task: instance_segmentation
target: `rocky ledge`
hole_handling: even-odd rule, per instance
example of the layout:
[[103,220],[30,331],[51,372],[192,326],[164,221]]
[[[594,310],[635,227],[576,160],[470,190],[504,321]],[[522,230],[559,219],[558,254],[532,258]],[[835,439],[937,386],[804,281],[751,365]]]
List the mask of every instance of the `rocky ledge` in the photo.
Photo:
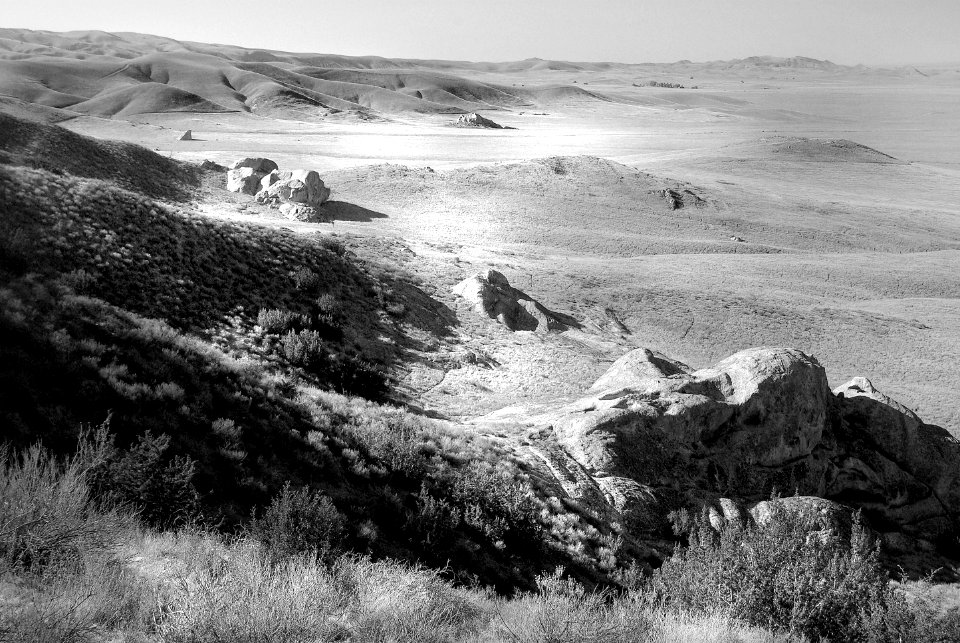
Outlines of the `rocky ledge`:
[[711,507],[717,523],[748,515],[761,524],[768,511],[762,503],[775,494],[791,497],[788,506],[834,520],[839,507],[860,510],[867,526],[880,536],[889,557],[909,570],[954,569],[960,556],[957,545],[960,526],[960,443],[944,429],[924,423],[915,413],[876,390],[866,378],[857,378],[831,391],[823,368],[814,358],[791,348],[757,348],[741,351],[711,367],[697,370],[642,347],[619,358],[580,400],[558,404],[538,415],[517,416],[508,409],[487,417],[491,423],[509,418],[535,430],[529,448],[548,465],[567,499],[612,522],[618,522],[637,541],[652,543],[669,541],[671,511]]

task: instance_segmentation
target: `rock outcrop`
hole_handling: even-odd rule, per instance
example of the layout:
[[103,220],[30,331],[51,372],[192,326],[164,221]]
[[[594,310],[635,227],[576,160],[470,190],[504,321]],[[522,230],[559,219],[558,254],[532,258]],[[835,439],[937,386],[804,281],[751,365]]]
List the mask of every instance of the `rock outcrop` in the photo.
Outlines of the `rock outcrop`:
[[505,127],[476,113],[462,114],[453,125],[459,127],[468,127],[492,129],[516,129],[511,127]]
[[826,494],[863,509],[874,527],[882,533],[889,548],[905,552],[928,551],[958,547],[960,516],[960,444],[945,429],[926,424],[912,411],[876,390],[869,380],[859,377],[833,390],[840,402],[836,475],[827,482]]
[[259,191],[262,178],[267,174],[278,169],[277,164],[269,159],[256,157],[252,158],[237,159],[229,168],[227,178],[227,190],[253,196]]
[[785,517],[793,518],[810,532],[817,534],[824,538],[832,536],[849,538],[853,522],[850,508],[828,499],[814,496],[792,496],[759,502],[749,509],[749,519],[762,528],[768,527]]
[[557,332],[580,326],[572,317],[551,311],[521,291],[511,286],[503,273],[490,269],[464,280],[454,287],[453,292],[473,304],[476,311],[498,321],[512,331]]
[[278,209],[285,217],[299,220],[314,221],[319,219],[318,208],[330,197],[330,190],[325,185],[316,171],[299,169],[290,171],[280,171],[276,163],[266,158],[244,158],[236,161],[231,165],[227,178],[227,190],[254,196],[258,202]]
[[261,176],[249,167],[240,167],[242,168],[230,169],[227,173],[227,181],[226,188],[228,191],[240,193],[240,194],[255,195],[259,189]]
[[269,159],[260,157],[246,157],[235,161],[228,169],[235,170],[243,168],[251,168],[255,173],[263,175],[278,169],[278,165],[273,161]]
[[274,171],[264,176],[260,181],[261,189],[256,195],[257,202],[268,204],[281,205],[287,203],[307,206],[317,208],[329,198],[330,190],[326,187],[316,171],[308,170]]
[[816,451],[828,426],[827,410],[832,400],[823,369],[816,361],[793,349],[762,348],[743,351],[710,368],[692,372],[687,366],[645,349],[638,349],[618,360],[590,391],[591,395],[564,408],[550,420],[557,440],[593,476],[613,506],[635,529],[658,530],[666,524],[666,513],[679,506],[707,503],[735,491],[739,497],[759,500],[768,496],[773,488],[790,489],[796,480],[825,476],[826,462]]
[[689,189],[668,189],[660,190],[660,195],[669,205],[672,210],[681,209],[687,207],[696,207],[701,208],[706,206],[707,202],[702,198]]
[[[960,559],[957,543],[960,527],[960,444],[943,429],[924,424],[914,413],[879,392],[863,377],[830,391],[823,367],[813,358],[790,348],[757,348],[741,351],[709,368],[695,370],[648,349],[637,349],[617,360],[582,399],[529,419],[531,425],[548,428],[552,437],[594,483],[605,501],[590,508],[622,524],[637,538],[653,540],[667,538],[670,512],[680,508],[711,507],[711,524],[746,520],[741,508],[753,506],[751,519],[759,524],[773,515],[766,501],[774,490],[785,495],[804,494],[808,499],[782,498],[781,509],[804,512],[819,529],[843,529],[850,514],[839,505],[861,510],[867,525],[881,536],[897,562],[916,569],[937,567]],[[580,502],[592,496],[581,489]]]

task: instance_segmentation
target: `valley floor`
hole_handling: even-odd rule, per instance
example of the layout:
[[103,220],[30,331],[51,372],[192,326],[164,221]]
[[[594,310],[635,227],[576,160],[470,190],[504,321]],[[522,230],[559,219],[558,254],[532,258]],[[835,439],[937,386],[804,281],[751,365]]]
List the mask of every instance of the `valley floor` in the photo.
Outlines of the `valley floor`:
[[[830,142],[847,136],[860,143],[894,135],[876,113],[873,121],[837,116],[840,107],[878,92],[853,88],[843,97],[835,89],[799,88],[742,96],[765,108],[725,120],[713,108],[741,91],[716,91],[709,108],[688,106],[676,112],[625,105],[578,107],[545,116],[494,114],[517,131],[465,131],[445,126],[439,117],[390,123],[305,124],[237,115],[142,115],[138,124],[83,118],[64,124],[77,131],[128,138],[180,159],[228,161],[243,155],[264,155],[284,166],[318,168],[334,194],[325,211],[332,223],[311,224],[284,220],[224,193],[211,192],[198,209],[220,217],[355,239],[358,253],[370,247],[429,284],[441,301],[458,312],[462,342],[489,354],[499,367],[467,366],[450,371],[428,356],[412,364],[406,382],[412,395],[441,415],[466,419],[511,404],[578,393],[618,355],[644,345],[700,367],[745,347],[787,344],[819,357],[834,384],[862,374],[932,423],[960,432],[960,407],[941,385],[960,376],[960,175],[938,132],[903,132],[890,146],[918,156],[890,158],[880,150]],[[612,313],[624,326],[615,331],[569,333],[554,340],[503,331],[461,309],[449,289],[463,278],[492,267],[549,307],[575,315],[588,326],[605,325]],[[790,96],[806,107],[828,105],[829,116],[800,112],[791,119],[772,120],[770,109]],[[704,201],[696,206],[671,210],[656,194],[667,188],[689,189]],[[198,141],[172,142],[171,133],[190,127]],[[906,123],[908,108],[896,102],[901,110],[886,117]],[[561,169],[538,159],[561,156]]]

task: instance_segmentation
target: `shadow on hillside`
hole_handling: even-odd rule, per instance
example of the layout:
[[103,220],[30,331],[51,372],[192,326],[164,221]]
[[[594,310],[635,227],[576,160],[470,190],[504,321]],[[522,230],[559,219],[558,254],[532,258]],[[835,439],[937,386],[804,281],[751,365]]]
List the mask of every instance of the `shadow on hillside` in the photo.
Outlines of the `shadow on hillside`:
[[[232,360],[164,323],[134,315],[90,297],[65,296],[55,289],[37,287],[36,277],[16,277],[0,268],[0,278],[10,286],[0,291],[0,311],[17,310],[17,315],[0,314],[0,434],[13,448],[25,448],[43,438],[44,445],[58,453],[71,453],[83,427],[95,427],[108,418],[114,446],[129,454],[145,431],[169,441],[169,453],[156,452],[161,467],[184,455],[192,460],[192,485],[202,493],[203,522],[229,533],[248,521],[254,508],[263,508],[288,483],[297,488],[306,484],[330,497],[351,524],[371,524],[378,539],[348,537],[344,546],[379,558],[385,556],[434,566],[454,565],[468,576],[502,591],[532,587],[534,575],[557,564],[543,555],[536,540],[519,532],[508,547],[497,546],[495,539],[467,524],[447,526],[448,539],[426,548],[414,512],[424,488],[419,467],[432,467],[442,460],[424,449],[423,439],[440,440],[440,436],[393,409],[382,409],[337,396],[292,399],[288,381],[274,379],[257,360]],[[56,344],[50,340],[47,323],[59,329]],[[172,495],[148,502],[183,502]]]
[[[76,178],[4,165],[0,167],[0,267],[7,264],[19,274],[31,272],[50,277],[68,274],[78,291],[147,318],[162,319],[177,331],[219,337],[221,342],[240,346],[250,342],[271,344],[255,326],[261,313],[301,320],[297,329],[318,333],[332,361],[308,368],[320,385],[378,400],[387,394],[376,373],[389,373],[407,350],[424,350],[453,331],[454,314],[400,274],[356,261],[343,245],[323,237],[313,238],[269,228],[190,217],[107,183],[80,183]],[[64,209],[56,195],[77,195],[70,209]],[[57,247],[64,230],[71,231],[71,243]],[[316,337],[309,334],[290,344]]]
[[322,207],[322,212],[326,218],[335,221],[366,222],[370,222],[374,219],[388,218],[386,214],[374,211],[351,203],[339,201],[328,201]]
[[40,169],[59,175],[68,174],[80,177],[114,181],[117,185],[153,198],[174,201],[188,201],[199,184],[197,168],[191,164],[174,161],[132,143],[96,139],[75,133],[59,126],[27,121],[0,112],[0,149],[4,154],[3,162]]

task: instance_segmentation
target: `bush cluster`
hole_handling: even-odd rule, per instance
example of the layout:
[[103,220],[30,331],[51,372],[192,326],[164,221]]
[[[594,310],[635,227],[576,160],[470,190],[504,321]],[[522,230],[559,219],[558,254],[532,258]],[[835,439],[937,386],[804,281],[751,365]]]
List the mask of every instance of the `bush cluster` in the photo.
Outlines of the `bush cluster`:
[[302,313],[297,313],[282,309],[271,309],[261,308],[257,316],[257,325],[261,327],[265,333],[280,334],[291,330],[304,328],[309,325],[309,317]]
[[13,452],[7,444],[0,448],[0,561],[5,567],[34,570],[48,565],[79,561],[88,553],[106,550],[115,542],[123,528],[130,523],[129,517],[105,507],[99,508],[92,503],[87,477],[89,469],[102,463],[106,455],[102,449],[88,455],[80,455],[59,461],[43,447],[35,446],[18,453]]
[[249,526],[250,536],[262,543],[266,550],[276,560],[298,555],[310,554],[328,562],[338,550],[346,531],[345,516],[340,513],[328,497],[307,487],[295,489],[288,482],[261,516],[254,516]]
[[[104,450],[105,458],[91,472],[91,481],[98,496],[116,504],[136,510],[141,519],[151,525],[161,528],[172,528],[192,522],[200,517],[200,496],[193,484],[195,463],[189,456],[169,456],[168,451],[171,439],[168,435],[153,436],[149,431],[140,436],[135,444],[125,451],[110,447]],[[100,441],[105,440],[106,423],[100,429]]]
[[319,332],[312,330],[302,330],[298,331],[290,330],[281,339],[282,352],[285,358],[292,364],[314,371],[320,370],[329,360],[329,353],[326,348],[322,337]]
[[[850,537],[833,539],[811,532],[803,521],[782,515],[767,528],[733,527],[716,534],[703,524],[695,524],[688,547],[680,548],[654,577],[630,590],[592,590],[571,579],[561,568],[538,577],[536,590],[505,598],[483,590],[456,588],[434,571],[392,562],[334,554],[346,526],[344,517],[322,493],[286,485],[262,517],[254,517],[247,537],[228,542],[206,531],[144,532],[131,515],[114,512],[90,494],[89,476],[111,456],[104,435],[84,443],[75,456],[60,461],[38,446],[16,453],[6,449],[0,458],[0,566],[12,596],[0,612],[0,638],[14,642],[160,639],[173,642],[337,640],[470,643],[640,643],[670,641],[847,641],[941,643],[957,640],[960,622],[956,611],[943,614],[921,597],[909,604],[886,580],[862,528],[856,524]],[[486,472],[463,472],[462,492],[491,481]]]
[[849,535],[816,530],[811,521],[800,512],[791,512],[774,503],[774,515],[761,526],[750,524],[730,524],[716,533],[705,516],[691,522],[688,547],[680,547],[653,576],[648,588],[655,600],[671,608],[703,614],[722,613],[746,623],[814,641],[889,642],[931,640],[930,619],[908,606],[902,593],[894,591],[879,559],[879,550],[856,515]]

